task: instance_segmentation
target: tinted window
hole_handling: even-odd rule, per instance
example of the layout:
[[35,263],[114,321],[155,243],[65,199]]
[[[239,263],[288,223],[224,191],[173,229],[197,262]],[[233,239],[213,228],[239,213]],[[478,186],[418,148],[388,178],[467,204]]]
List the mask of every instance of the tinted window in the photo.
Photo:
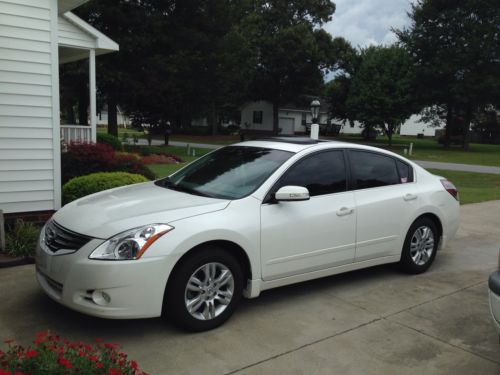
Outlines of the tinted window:
[[336,192],[341,192],[346,190],[346,170],[344,160],[343,151],[339,150],[322,152],[306,157],[295,164],[290,168],[280,180],[276,190],[280,187],[290,185],[302,186],[307,188],[311,196],[335,193]]
[[397,159],[396,163],[400,178],[400,182],[403,183],[413,182],[413,171],[411,167],[407,164]]
[[285,151],[254,147],[230,146],[218,150],[202,157],[168,178],[157,181],[157,185],[170,189],[197,195],[203,195],[217,198],[230,199],[238,199],[248,195],[258,188],[274,171],[293,155],[293,153]]
[[359,151],[350,151],[349,156],[351,165],[351,169],[356,189],[362,189],[383,186],[397,184],[399,183],[399,177],[396,166],[396,162],[393,158],[376,153]]

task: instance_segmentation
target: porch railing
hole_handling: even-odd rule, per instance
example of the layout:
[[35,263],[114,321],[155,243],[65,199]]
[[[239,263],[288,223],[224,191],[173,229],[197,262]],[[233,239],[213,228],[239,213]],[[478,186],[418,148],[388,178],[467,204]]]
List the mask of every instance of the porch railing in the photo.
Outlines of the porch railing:
[[60,125],[61,133],[61,137],[66,143],[75,142],[79,142],[88,143],[92,142],[92,134],[90,126],[80,125]]

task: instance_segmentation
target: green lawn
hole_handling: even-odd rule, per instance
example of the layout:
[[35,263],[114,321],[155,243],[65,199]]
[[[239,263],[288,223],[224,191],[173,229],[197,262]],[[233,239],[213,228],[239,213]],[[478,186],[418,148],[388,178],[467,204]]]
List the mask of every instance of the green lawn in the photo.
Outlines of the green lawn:
[[[489,166],[500,166],[500,145],[478,144],[470,144],[470,151],[464,151],[460,148],[456,147],[449,149],[445,149],[434,139],[429,138],[419,139],[415,137],[409,137],[393,136],[393,146],[389,148],[386,136],[380,136],[374,141],[369,143],[384,148],[403,155],[405,147],[409,149],[409,144],[413,142],[413,152],[412,156],[406,155],[409,159],[452,163],[475,164]],[[339,140],[358,143],[364,143],[363,139],[359,136],[354,136],[342,135]]]
[[429,172],[446,178],[455,184],[459,191],[460,199],[461,204],[475,203],[493,200],[500,200],[500,175],[496,174],[488,174],[468,172],[429,169]]

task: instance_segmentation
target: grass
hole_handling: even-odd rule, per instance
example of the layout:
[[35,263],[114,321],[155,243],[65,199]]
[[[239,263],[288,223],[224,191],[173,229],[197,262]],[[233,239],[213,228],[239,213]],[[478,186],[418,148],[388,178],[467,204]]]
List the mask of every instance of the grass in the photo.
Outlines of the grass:
[[459,191],[461,204],[475,203],[493,200],[500,200],[500,175],[496,174],[490,174],[445,170],[429,169],[429,172],[446,178],[453,182]]
[[[168,146],[165,150],[169,153],[180,157],[183,161],[182,163],[174,164],[150,164],[146,165],[156,176],[157,178],[161,178],[169,175],[173,173],[179,169],[183,167],[192,161],[209,152],[214,151],[210,149],[200,148],[190,148],[191,155],[187,155],[187,147],[173,146]],[[155,148],[153,145],[151,149],[153,153]],[[195,152],[195,156],[192,156],[193,149]],[[162,151],[166,148],[161,147]]]
[[[429,138],[419,139],[415,137],[409,137],[393,136],[393,147],[388,147],[388,139],[384,136],[379,136],[375,141],[371,141],[370,144],[387,149],[402,155],[404,154],[404,148],[409,148],[410,143],[413,143],[413,155],[404,155],[413,160],[419,160],[454,163],[473,164],[488,166],[500,166],[500,145],[478,144],[470,144],[469,152],[457,147],[453,147],[449,149],[445,149],[434,139]],[[364,140],[359,136],[352,136],[342,135],[339,140],[357,143],[364,143]]]

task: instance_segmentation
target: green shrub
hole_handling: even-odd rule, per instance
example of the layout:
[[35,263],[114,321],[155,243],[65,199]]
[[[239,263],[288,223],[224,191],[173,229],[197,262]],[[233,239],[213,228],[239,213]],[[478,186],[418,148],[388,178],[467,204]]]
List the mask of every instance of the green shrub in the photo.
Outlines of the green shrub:
[[97,142],[106,144],[110,146],[115,150],[120,151],[122,150],[122,144],[120,140],[116,137],[113,135],[105,133],[97,133]]
[[67,203],[90,194],[117,187],[149,181],[148,179],[141,175],[122,172],[99,172],[79,177],[73,178],[63,186],[62,191],[63,204]]
[[12,229],[6,233],[6,250],[8,255],[21,257],[30,256],[34,256],[40,231],[40,228],[29,222],[25,222],[21,219],[17,219]]

